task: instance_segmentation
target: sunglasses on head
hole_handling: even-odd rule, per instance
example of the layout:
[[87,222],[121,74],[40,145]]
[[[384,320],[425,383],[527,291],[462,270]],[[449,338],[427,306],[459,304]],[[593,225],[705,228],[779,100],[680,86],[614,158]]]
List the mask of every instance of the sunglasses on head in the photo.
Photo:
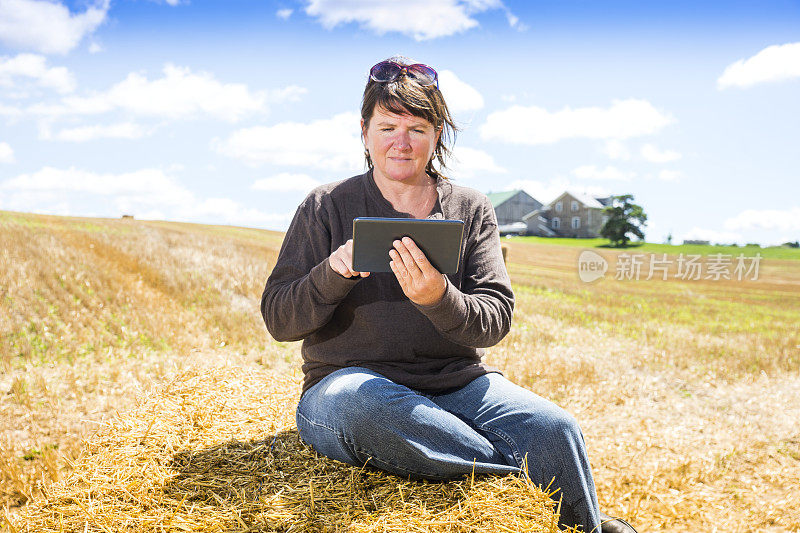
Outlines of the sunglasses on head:
[[429,86],[435,84],[438,90],[438,76],[436,71],[427,65],[421,64],[404,65],[388,60],[379,63],[373,66],[370,71],[370,78],[377,82],[384,83],[396,80],[403,71],[408,77],[423,86]]

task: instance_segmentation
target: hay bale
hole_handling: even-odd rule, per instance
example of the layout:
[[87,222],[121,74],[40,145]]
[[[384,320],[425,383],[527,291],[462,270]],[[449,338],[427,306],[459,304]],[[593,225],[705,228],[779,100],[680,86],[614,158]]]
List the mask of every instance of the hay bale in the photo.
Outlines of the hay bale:
[[34,532],[156,531],[160,532],[301,531],[405,532],[412,531],[481,532],[511,531],[556,532],[557,514],[553,500],[524,476],[479,476],[451,482],[413,482],[369,468],[355,468],[320,456],[300,441],[294,423],[294,412],[300,389],[297,379],[229,366],[189,370],[145,397],[134,411],[116,417],[105,430],[88,439],[68,478],[47,488],[45,495],[7,519],[11,531]]

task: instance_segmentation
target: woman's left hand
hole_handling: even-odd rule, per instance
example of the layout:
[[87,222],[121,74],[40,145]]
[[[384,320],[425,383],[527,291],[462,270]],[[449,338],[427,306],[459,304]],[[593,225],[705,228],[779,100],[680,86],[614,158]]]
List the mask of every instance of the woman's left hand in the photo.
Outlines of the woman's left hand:
[[389,254],[391,258],[390,266],[406,296],[413,302],[419,305],[432,305],[438,303],[444,295],[447,285],[445,278],[428,260],[422,251],[417,246],[411,238],[405,237],[401,240],[397,240],[393,242],[394,249],[390,250]]

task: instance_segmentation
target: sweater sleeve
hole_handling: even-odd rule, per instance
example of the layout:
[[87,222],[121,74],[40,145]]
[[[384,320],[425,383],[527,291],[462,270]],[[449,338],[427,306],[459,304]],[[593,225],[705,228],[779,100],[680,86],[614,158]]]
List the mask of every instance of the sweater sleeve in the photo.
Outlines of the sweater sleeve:
[[413,305],[427,317],[444,337],[458,344],[480,348],[492,346],[498,343],[510,330],[514,304],[514,297],[503,259],[499,235],[493,208],[486,200],[481,207],[475,237],[468,243],[464,258],[464,277],[460,291],[447,277],[447,287],[441,302],[429,306]]
[[303,339],[323,326],[329,321],[337,306],[347,295],[360,278],[345,278],[334,271],[329,264],[328,258],[332,252],[331,234],[324,211],[312,192],[298,209],[285,237],[275,266],[267,281],[261,300],[261,310],[268,331],[277,341],[293,341]]

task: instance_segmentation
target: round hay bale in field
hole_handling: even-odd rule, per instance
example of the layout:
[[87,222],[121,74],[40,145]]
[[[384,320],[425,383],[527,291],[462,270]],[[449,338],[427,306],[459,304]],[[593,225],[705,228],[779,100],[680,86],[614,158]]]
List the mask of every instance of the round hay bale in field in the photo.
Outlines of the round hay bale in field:
[[301,531],[406,532],[410,531],[475,532],[557,532],[557,510],[551,497],[523,476],[478,476],[450,482],[413,482],[374,469],[352,467],[320,456],[298,438],[293,414],[300,391],[298,380],[271,373],[228,366],[189,370],[144,397],[137,408],[114,419],[109,426],[86,441],[83,452],[66,479],[47,488],[45,495],[5,520],[12,532],[162,532]]

